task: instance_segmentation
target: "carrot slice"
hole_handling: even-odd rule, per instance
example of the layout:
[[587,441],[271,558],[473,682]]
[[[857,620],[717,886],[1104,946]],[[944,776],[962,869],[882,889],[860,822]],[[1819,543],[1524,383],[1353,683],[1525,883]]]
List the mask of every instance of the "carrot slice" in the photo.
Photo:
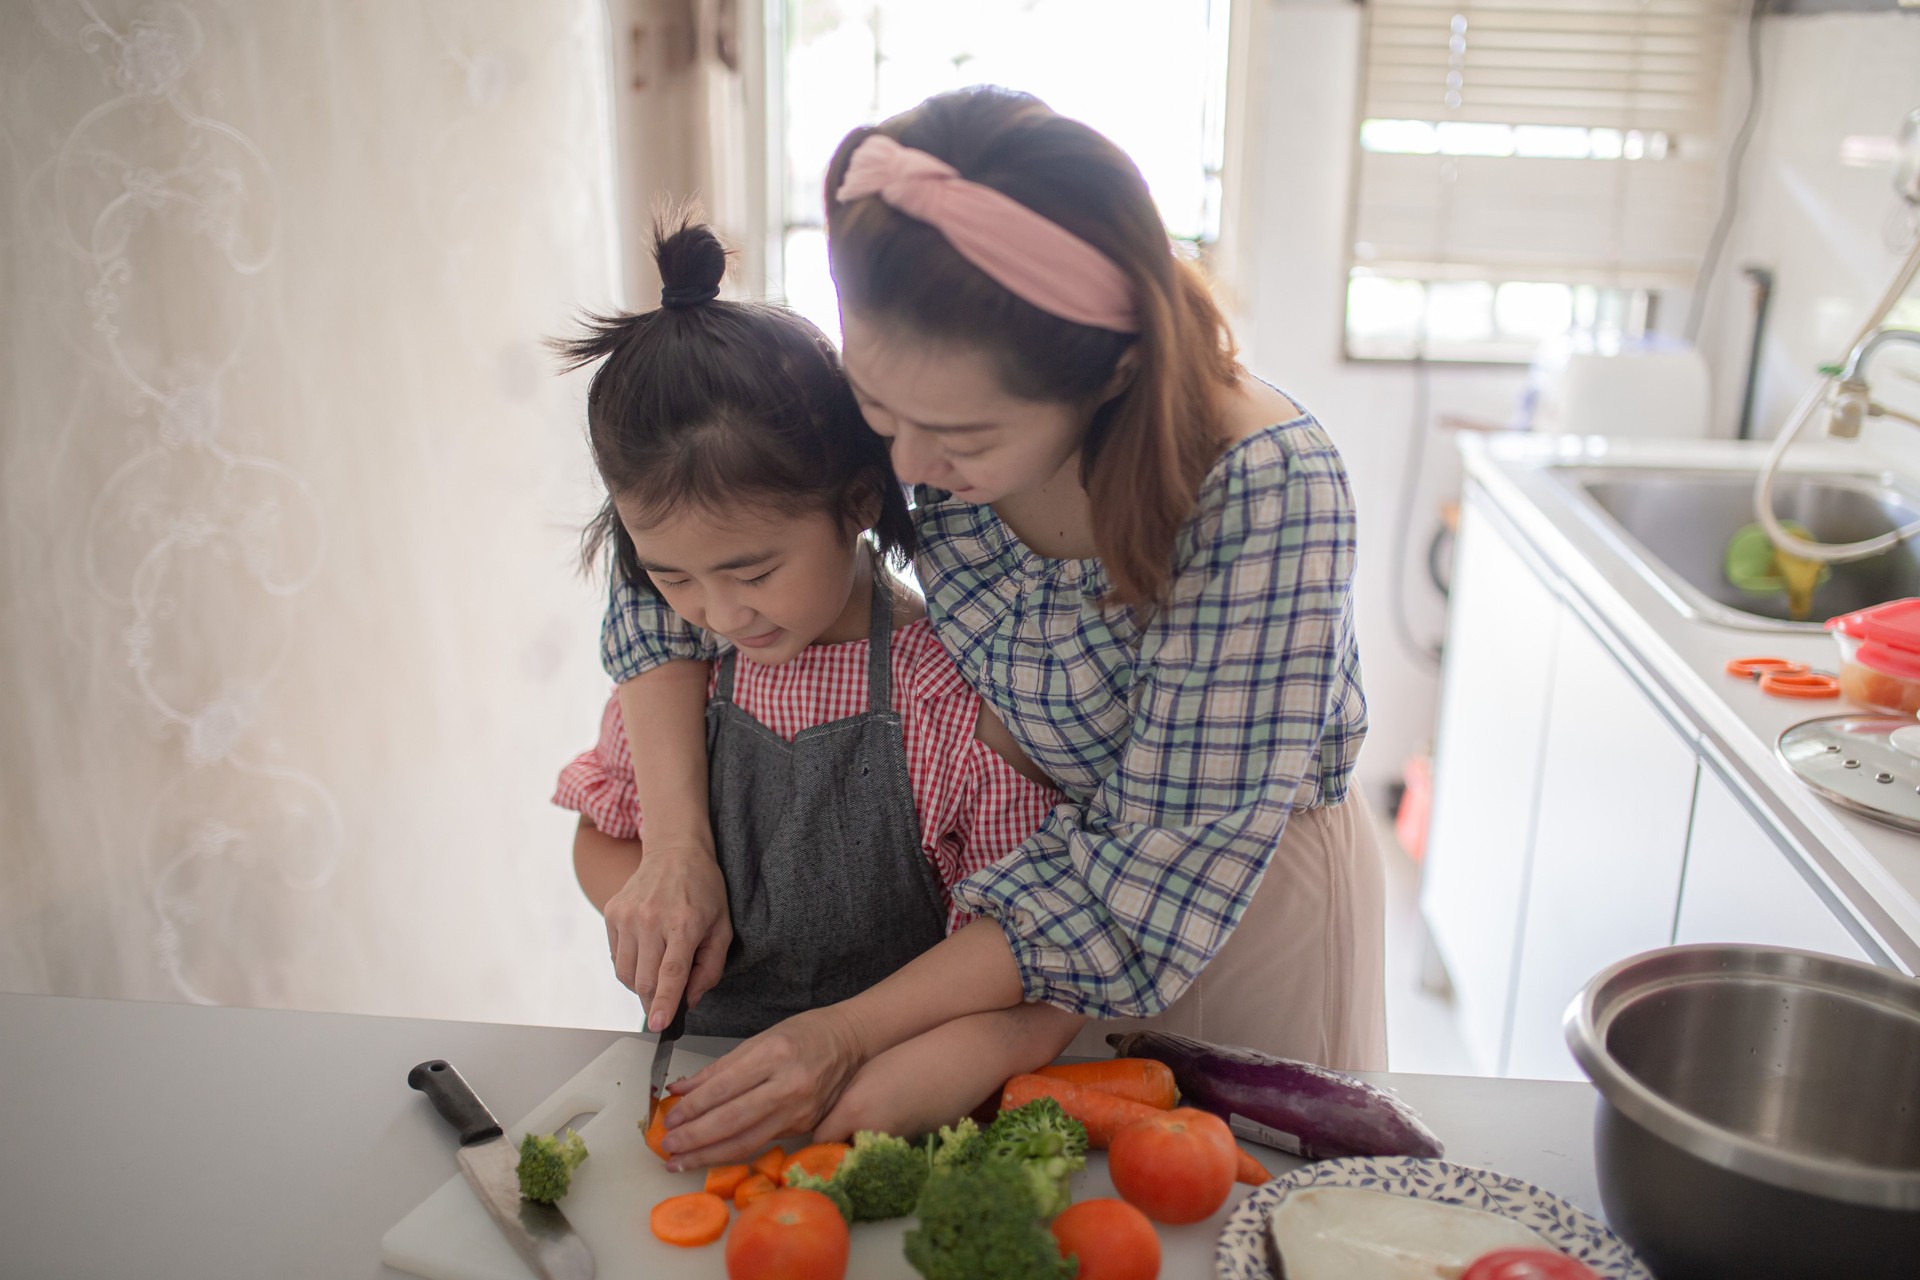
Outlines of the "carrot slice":
[[775,1183],[764,1174],[754,1173],[742,1181],[734,1192],[733,1201],[736,1208],[744,1210],[752,1201],[770,1193],[777,1189]]
[[1179,1098],[1172,1071],[1166,1063],[1144,1058],[1116,1058],[1104,1061],[1045,1066],[1035,1074],[1072,1083],[1143,1103],[1164,1110],[1174,1108]]
[[841,1162],[852,1148],[846,1143],[816,1143],[800,1149],[787,1159],[782,1169],[781,1182],[785,1181],[786,1175],[797,1167],[804,1172],[823,1179],[831,1179]]
[[754,1171],[746,1164],[736,1164],[712,1167],[706,1171],[704,1189],[708,1192],[730,1200],[740,1184],[748,1178]]
[[1136,1120],[1164,1115],[1162,1110],[1146,1104],[1059,1079],[1035,1074],[1013,1076],[1003,1088],[1000,1106],[1003,1111],[1012,1110],[1043,1097],[1055,1098],[1066,1113],[1086,1126],[1090,1145],[1096,1149],[1106,1149],[1117,1132]]
[[763,1175],[777,1185],[781,1182],[787,1155],[782,1146],[776,1146],[751,1162],[751,1167],[755,1172]]
[[655,1205],[650,1214],[650,1227],[654,1235],[665,1243],[681,1247],[696,1247],[712,1243],[725,1233],[730,1217],[726,1202],[718,1196],[704,1191],[671,1196]]
[[1241,1183],[1258,1186],[1272,1179],[1272,1174],[1257,1160],[1236,1144],[1235,1148],[1237,1163],[1235,1180]]

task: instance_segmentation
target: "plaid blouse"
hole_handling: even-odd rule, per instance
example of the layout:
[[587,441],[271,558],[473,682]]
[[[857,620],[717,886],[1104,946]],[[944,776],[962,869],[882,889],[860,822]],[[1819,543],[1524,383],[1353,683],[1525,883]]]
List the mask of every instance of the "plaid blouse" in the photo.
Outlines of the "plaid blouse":
[[[1176,543],[1174,576],[1166,603],[1145,616],[1098,606],[1110,584],[1098,559],[1046,559],[1027,548],[993,511],[929,489],[918,493],[919,576],[937,634],[967,680],[1068,797],[1018,849],[954,887],[955,904],[1000,921],[1021,971],[1026,997],[1095,1017],[1149,1016],[1177,1000],[1229,936],[1259,882],[1292,809],[1343,802],[1367,724],[1351,601],[1356,527],[1351,493],[1339,453],[1318,422],[1304,414],[1241,439],[1215,462]],[[622,681],[670,659],[714,657],[718,641],[687,626],[648,593],[617,586],[603,632],[603,660],[610,675]]]

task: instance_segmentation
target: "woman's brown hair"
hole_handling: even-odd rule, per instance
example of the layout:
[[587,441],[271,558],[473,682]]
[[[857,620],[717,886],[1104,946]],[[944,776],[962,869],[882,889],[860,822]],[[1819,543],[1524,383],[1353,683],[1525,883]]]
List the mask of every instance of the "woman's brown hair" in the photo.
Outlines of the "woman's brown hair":
[[[938,95],[876,127],[854,130],[840,145],[827,172],[826,191],[832,268],[844,308],[935,341],[951,341],[983,350],[994,360],[1008,393],[1030,400],[1097,405],[1083,445],[1081,480],[1091,499],[1094,536],[1116,604],[1149,604],[1161,598],[1171,576],[1175,540],[1225,442],[1213,408],[1213,395],[1238,377],[1231,331],[1196,269],[1178,258],[1136,165],[1094,129],[1056,113],[1030,95],[986,86]],[[944,160],[973,182],[993,188],[1055,222],[1101,251],[1125,273],[1134,288],[1139,333],[1121,334],[1064,320],[1019,299],[962,257],[937,230],[871,197],[840,203],[835,198],[857,145],[875,131]],[[1124,353],[1136,351],[1122,390],[1106,399]]]

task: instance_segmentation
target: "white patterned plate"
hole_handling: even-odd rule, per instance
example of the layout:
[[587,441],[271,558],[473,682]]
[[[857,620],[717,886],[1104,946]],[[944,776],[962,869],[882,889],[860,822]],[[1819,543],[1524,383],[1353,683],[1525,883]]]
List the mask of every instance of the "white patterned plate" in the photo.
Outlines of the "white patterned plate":
[[1629,1247],[1604,1224],[1557,1196],[1516,1178],[1435,1159],[1411,1157],[1355,1157],[1314,1162],[1262,1185],[1236,1208],[1222,1232],[1215,1253],[1216,1275],[1223,1280],[1274,1280],[1266,1262],[1264,1237],[1267,1217],[1292,1190],[1312,1186],[1357,1188],[1477,1209],[1510,1218],[1535,1231],[1557,1249],[1585,1263],[1606,1280],[1651,1280],[1650,1274]]

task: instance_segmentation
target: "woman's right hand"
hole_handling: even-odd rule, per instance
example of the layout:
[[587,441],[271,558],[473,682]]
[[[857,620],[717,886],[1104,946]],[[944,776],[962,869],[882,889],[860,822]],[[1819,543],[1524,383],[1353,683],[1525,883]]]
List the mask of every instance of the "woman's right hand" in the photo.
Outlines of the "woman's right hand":
[[696,847],[647,848],[635,873],[606,903],[604,914],[611,957],[618,980],[638,994],[649,1010],[647,1028],[658,1031],[673,1021],[683,990],[692,1006],[721,979],[732,935],[725,883],[712,850]]

